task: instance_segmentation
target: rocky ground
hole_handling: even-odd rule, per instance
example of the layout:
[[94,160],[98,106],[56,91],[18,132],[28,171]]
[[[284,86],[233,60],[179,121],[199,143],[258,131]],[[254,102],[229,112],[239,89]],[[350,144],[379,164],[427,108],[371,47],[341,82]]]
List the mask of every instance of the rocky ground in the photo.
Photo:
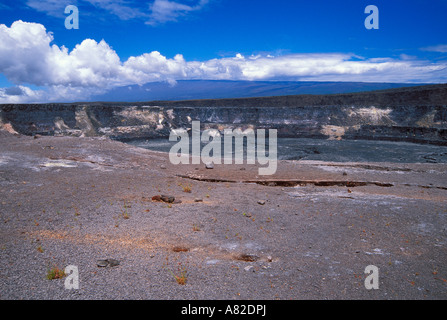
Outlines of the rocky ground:
[[[211,170],[202,165],[171,165],[166,154],[137,148],[104,138],[34,137],[0,133],[0,299],[235,299],[239,300],[358,299],[447,299],[447,164],[343,163],[296,161],[282,161],[275,176],[259,176],[257,166],[237,165],[217,165]],[[66,290],[63,279],[47,280],[48,270],[63,269],[69,265],[78,266],[79,289]],[[365,268],[370,265],[378,267],[379,289],[365,289]],[[151,200],[156,195],[167,195],[175,198],[174,203]]]

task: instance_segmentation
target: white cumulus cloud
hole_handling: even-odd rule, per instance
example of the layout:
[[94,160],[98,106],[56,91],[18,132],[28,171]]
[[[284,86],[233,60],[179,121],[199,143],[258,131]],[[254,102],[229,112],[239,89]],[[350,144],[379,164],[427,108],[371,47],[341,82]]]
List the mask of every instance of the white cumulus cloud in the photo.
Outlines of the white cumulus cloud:
[[[66,47],[53,44],[53,36],[42,24],[19,21],[14,22],[10,27],[0,24],[0,71],[15,87],[0,90],[0,102],[4,103],[88,100],[91,95],[103,93],[115,87],[158,81],[166,81],[172,84],[177,80],[199,79],[214,80],[272,80],[394,82],[419,82],[434,83],[447,82],[447,62],[431,62],[408,56],[397,58],[381,58],[365,59],[352,54],[336,53],[290,54],[277,56],[267,55],[245,56],[238,54],[233,57],[218,58],[204,61],[186,61],[182,54],[169,58],[156,51],[129,57],[126,61],[122,61],[117,53],[105,40],[97,41],[87,38],[70,51]],[[40,88],[32,90],[31,85]]]

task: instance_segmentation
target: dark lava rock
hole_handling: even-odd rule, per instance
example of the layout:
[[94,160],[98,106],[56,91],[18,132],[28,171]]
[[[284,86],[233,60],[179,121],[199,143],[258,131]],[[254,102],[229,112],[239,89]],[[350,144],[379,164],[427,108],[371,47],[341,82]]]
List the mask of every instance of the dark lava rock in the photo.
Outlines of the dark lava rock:
[[117,266],[121,263],[118,260],[114,259],[105,259],[103,260],[97,260],[97,266],[100,267],[112,267]]
[[175,197],[174,196],[162,195],[160,197],[163,202],[170,203],[174,203],[175,199]]
[[152,197],[152,201],[161,202],[170,203],[179,204],[177,203],[182,203],[182,201],[177,199],[176,200],[174,196],[164,195],[157,195]]

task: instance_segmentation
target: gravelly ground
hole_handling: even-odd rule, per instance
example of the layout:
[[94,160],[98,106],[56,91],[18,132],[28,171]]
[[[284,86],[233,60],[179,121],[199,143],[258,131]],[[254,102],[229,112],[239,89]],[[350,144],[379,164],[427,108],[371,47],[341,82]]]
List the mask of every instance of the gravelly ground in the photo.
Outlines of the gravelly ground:
[[[281,163],[274,177],[259,177],[255,166],[217,166],[209,171],[202,165],[172,166],[165,155],[98,138],[42,137],[37,139],[0,133],[0,299],[268,299],[447,299],[447,177],[445,164],[342,163],[287,161]],[[80,289],[65,290],[64,279],[46,280],[48,269],[55,267],[63,269],[68,265],[78,266]],[[364,284],[368,264],[379,268],[379,289],[367,290]],[[172,195],[183,202],[171,205],[150,200],[157,194]],[[119,259],[119,266],[102,268],[96,265],[97,259]],[[186,285],[179,285],[175,279],[179,266],[188,272]],[[263,180],[275,181],[269,186],[246,182]],[[190,186],[191,193],[183,192],[185,186]],[[363,186],[347,182],[365,182]],[[287,187],[287,180],[295,183]]]

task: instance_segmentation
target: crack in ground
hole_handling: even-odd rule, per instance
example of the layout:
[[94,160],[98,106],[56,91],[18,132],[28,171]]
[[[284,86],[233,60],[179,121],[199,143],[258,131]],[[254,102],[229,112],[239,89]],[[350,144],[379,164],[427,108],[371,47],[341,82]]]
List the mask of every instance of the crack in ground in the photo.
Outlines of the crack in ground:
[[[248,183],[274,187],[291,187],[311,185],[322,187],[336,186],[349,187],[354,188],[352,187],[368,186],[370,185],[382,187],[392,187],[397,186],[393,183],[389,183],[376,181],[357,181],[335,180],[302,180],[298,179],[258,180],[234,180],[219,178],[210,178],[197,175],[175,175],[178,177],[202,182],[225,183]],[[423,185],[404,183],[400,185],[428,189],[434,189],[447,190],[447,187],[430,185]]]
[[217,178],[210,178],[194,175],[175,175],[178,177],[199,181],[207,182],[228,183],[252,183],[266,186],[281,187],[287,187],[304,186],[310,184],[317,186],[337,186],[354,187],[372,185],[383,187],[392,187],[395,185],[392,183],[386,183],[375,181],[356,181],[334,180],[301,180],[297,179],[259,180],[233,180]]

